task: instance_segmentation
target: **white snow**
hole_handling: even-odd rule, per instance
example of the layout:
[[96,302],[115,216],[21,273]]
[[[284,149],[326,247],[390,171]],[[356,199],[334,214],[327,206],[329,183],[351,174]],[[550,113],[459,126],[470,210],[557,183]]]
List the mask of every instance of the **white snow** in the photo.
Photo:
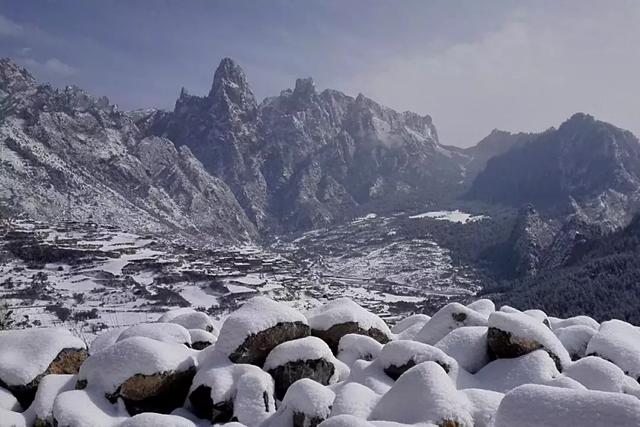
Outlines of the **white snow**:
[[293,322],[300,322],[307,325],[307,319],[298,311],[288,306],[274,301],[265,297],[254,297],[249,300],[240,308],[228,316],[222,326],[216,345],[217,350],[228,355],[237,349],[245,340],[249,336],[277,325],[278,323]]
[[[201,329],[210,332],[214,332],[215,326],[211,318],[206,314],[202,312],[196,311],[180,314],[175,317],[168,322],[170,323],[174,323],[179,325],[187,329]],[[216,336],[219,331],[215,331]]]
[[392,366],[400,367],[411,361],[417,364],[427,361],[437,362],[442,367],[446,366],[454,376],[457,372],[457,364],[455,360],[436,347],[415,341],[403,340],[389,342],[383,347],[377,360],[384,369]]
[[81,366],[78,376],[78,380],[87,380],[88,387],[98,389],[106,393],[112,393],[124,382],[136,374],[149,375],[166,372],[183,371],[195,366],[194,351],[181,344],[173,344],[159,341],[145,337],[132,337],[118,342],[89,357]]
[[629,375],[635,379],[640,378],[640,329],[628,323],[618,320],[610,320],[601,324],[597,334],[590,341],[586,351],[587,355],[595,354],[614,363]]
[[329,416],[331,411],[331,407],[335,398],[335,394],[331,389],[327,388],[312,380],[305,378],[299,380],[292,384],[285,395],[278,412],[282,412],[301,413],[311,417],[325,418]]
[[437,220],[441,220],[458,223],[465,224],[469,222],[479,221],[490,217],[483,215],[474,215],[460,211],[461,210],[455,210],[453,211],[433,211],[409,216],[410,219],[414,219],[431,218]]
[[167,415],[155,413],[142,413],[126,420],[118,427],[196,427],[195,423],[185,418],[174,415]]
[[12,411],[4,408],[0,408],[0,427],[26,427],[31,424],[29,424],[22,413]]
[[502,393],[480,389],[465,389],[464,393],[472,404],[472,415],[474,422],[473,427],[493,427],[493,422],[498,408],[504,396]]
[[351,322],[357,323],[360,328],[367,330],[374,328],[378,329],[386,335],[390,337],[391,333],[385,322],[378,316],[366,310],[355,302],[348,298],[339,298],[329,302],[308,312],[307,317],[311,328],[317,330],[328,330],[334,325]]
[[356,416],[365,419],[369,417],[373,409],[378,402],[381,396],[363,385],[355,382],[350,382],[336,388],[336,396],[332,408],[331,415],[332,417],[343,414],[347,414]]
[[407,424],[413,424],[429,422],[440,425],[445,420],[456,421],[464,425],[473,425],[473,420],[471,415],[472,405],[464,393],[458,391],[454,384],[441,367],[433,362],[426,362],[415,366],[403,374],[392,387],[380,400],[371,413],[370,420],[380,420],[397,422]]
[[188,331],[190,335],[190,342],[193,344],[200,342],[203,342],[213,344],[217,341],[217,336],[213,334],[202,329],[189,329]]
[[114,328],[111,328],[99,334],[93,341],[90,346],[89,353],[94,354],[116,343],[120,335],[127,327],[118,327]]
[[492,300],[486,299],[479,299],[467,305],[467,307],[487,317],[496,310],[495,305]]
[[584,315],[580,315],[565,319],[561,319],[553,317],[549,317],[550,324],[553,330],[575,325],[581,325],[589,327],[597,331],[600,325],[600,324],[592,318]]
[[178,324],[172,323],[140,323],[140,324],[132,326],[122,331],[117,340],[117,342],[133,337],[145,337],[166,343],[185,344],[191,344],[191,339],[188,330]]
[[361,359],[369,361],[377,357],[382,349],[383,346],[376,340],[368,336],[356,334],[345,334],[340,340],[338,347],[338,359],[349,366],[351,366],[355,360]]
[[577,381],[590,390],[595,390],[630,394],[640,398],[640,384],[636,381],[626,375],[619,367],[612,363],[599,357],[591,356],[579,360],[566,368],[563,374]]
[[35,329],[12,330],[0,331],[0,378],[6,385],[23,385],[29,383],[45,371],[60,352],[64,349],[85,349],[85,343],[66,329],[60,328],[33,328]]
[[5,389],[0,386],[0,409],[5,409],[11,411],[16,411],[20,412],[23,410],[15,397],[14,397],[12,393]]
[[597,332],[596,330],[588,326],[577,324],[572,325],[560,328],[554,329],[555,334],[566,349],[570,355],[572,359],[580,358],[585,356],[588,344],[591,339]]
[[398,334],[417,324],[425,324],[429,321],[431,317],[427,315],[423,314],[414,314],[403,319],[397,323],[391,328],[391,333]]
[[543,324],[540,320],[526,314],[518,312],[507,313],[502,311],[492,313],[489,317],[488,326],[495,328],[501,331],[510,333],[513,339],[533,340],[541,344],[544,348],[552,353],[559,359],[561,366],[567,366],[571,361],[569,354],[560,341],[547,326]]
[[471,373],[475,373],[491,361],[487,341],[487,334],[488,328],[480,326],[470,326],[456,329],[452,331],[439,341],[435,346],[456,360],[459,366]]
[[564,427],[569,426],[592,427],[617,426],[640,426],[640,399],[616,393],[608,393],[596,391],[574,390],[530,384],[522,386],[505,395],[496,414],[495,427]]
[[124,405],[118,404],[113,405],[104,397],[103,393],[89,390],[72,390],[59,394],[54,402],[53,409],[53,416],[59,426],[70,427],[84,427],[88,426],[97,427],[115,427],[120,425],[128,416]]
[[459,303],[449,303],[438,311],[432,317],[420,331],[414,339],[427,344],[434,345],[454,329],[464,326],[487,326],[487,317]]
[[34,401],[25,413],[26,417],[34,422],[36,419],[47,422],[53,425],[52,412],[55,399],[61,393],[75,389],[76,379],[76,375],[47,375],[42,378],[39,384]]

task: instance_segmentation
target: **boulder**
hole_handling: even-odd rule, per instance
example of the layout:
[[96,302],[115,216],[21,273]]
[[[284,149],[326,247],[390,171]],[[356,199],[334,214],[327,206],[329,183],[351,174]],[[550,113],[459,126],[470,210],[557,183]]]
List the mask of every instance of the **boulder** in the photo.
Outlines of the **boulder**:
[[572,360],[575,361],[585,356],[586,355],[587,347],[589,342],[597,332],[596,330],[588,326],[578,324],[559,328],[554,330],[554,332],[569,354]]
[[114,404],[108,401],[99,391],[89,390],[72,390],[61,393],[57,396],[54,402],[52,411],[54,423],[52,424],[57,427],[76,427],[97,426],[114,427],[119,426],[122,422],[128,418],[128,412],[119,404]]
[[282,425],[287,425],[295,427],[316,427],[330,416],[333,402],[335,398],[335,392],[310,379],[305,378],[296,382],[290,387],[276,413],[270,421],[270,424],[275,426]]
[[262,366],[269,352],[278,345],[284,342],[308,336],[310,332],[306,317],[294,309],[264,297],[254,297],[246,302],[242,307],[229,315],[223,324],[216,345],[216,349],[227,356],[233,363],[247,363]]
[[142,323],[130,327],[121,331],[116,341],[117,342],[133,337],[145,337],[167,343],[172,343],[185,345],[191,347],[191,338],[187,329],[180,325],[172,323]]
[[377,361],[382,367],[385,373],[395,381],[405,372],[414,366],[423,362],[430,361],[434,362],[443,369],[446,374],[452,373],[453,375],[457,369],[457,362],[439,349],[435,347],[415,341],[401,340],[390,342],[383,347]]
[[329,302],[313,310],[308,313],[309,324],[311,328],[311,334],[320,338],[327,343],[333,352],[337,354],[340,339],[347,334],[358,334],[368,336],[383,344],[389,342],[392,336],[391,332],[385,322],[376,315],[366,310],[358,304],[347,298],[340,298]]
[[275,382],[275,395],[277,399],[282,400],[286,392],[291,385],[302,378],[309,378],[323,385],[333,384],[347,376],[349,369],[343,363],[336,359],[327,344],[317,337],[306,337],[300,339],[286,342],[279,345],[272,350],[266,360],[263,369],[273,377]]
[[217,339],[217,336],[213,334],[202,329],[189,329],[188,331],[190,335],[191,343],[191,347],[196,350],[202,350],[216,343]]
[[78,375],[77,388],[88,388],[101,391],[110,402],[115,402],[121,398],[130,414],[150,412],[168,413],[183,404],[195,373],[195,362],[192,350],[181,344],[164,342],[145,337],[132,337],[121,341],[89,357],[82,366]]
[[347,334],[342,337],[339,342],[337,358],[348,366],[350,366],[357,360],[371,361],[377,357],[382,349],[383,345],[371,337],[365,335],[351,334]]
[[0,331],[0,387],[7,389],[17,398],[23,408],[27,408],[33,400],[40,381],[47,374],[75,374],[88,355],[84,342],[67,330],[59,328],[37,328],[32,329]]
[[430,345],[434,345],[440,340],[453,330],[465,326],[487,326],[487,316],[458,303],[449,303],[438,311],[432,317],[416,335],[415,340]]
[[46,375],[41,380],[33,402],[25,413],[28,418],[34,420],[35,427],[48,426],[53,426],[53,407],[56,397],[60,394],[67,391],[74,390],[76,383],[76,375]]
[[539,349],[545,350],[555,362],[559,371],[570,364],[571,359],[567,351],[560,341],[547,326],[537,319],[524,313],[518,312],[494,312],[489,317],[489,327],[487,339],[490,350],[496,358],[513,358],[525,355]]
[[640,383],[640,329],[626,322],[618,320],[612,320],[601,323],[597,333],[589,342],[587,347],[586,354],[600,357],[610,361],[619,367],[628,375]]
[[469,327],[462,327],[452,331],[438,342],[435,346],[451,357],[455,359],[460,367],[471,373],[475,373],[490,362],[492,359],[487,342],[488,328],[480,326],[471,326]]

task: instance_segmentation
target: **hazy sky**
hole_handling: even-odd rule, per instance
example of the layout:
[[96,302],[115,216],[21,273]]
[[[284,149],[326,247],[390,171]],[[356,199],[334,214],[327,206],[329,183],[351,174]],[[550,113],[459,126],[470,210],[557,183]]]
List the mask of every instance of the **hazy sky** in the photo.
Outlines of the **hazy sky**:
[[258,98],[278,94],[282,89],[293,86],[296,77],[313,76],[318,89],[334,88],[355,96],[360,92],[392,108],[432,115],[442,143],[463,146],[472,145],[495,128],[516,131],[538,131],[558,124],[579,110],[640,134],[640,0],[539,0],[533,1],[465,0],[316,0],[194,1],[0,0],[0,56],[11,56],[41,79],[59,86],[73,83],[97,95],[105,95],[125,109],[147,107],[172,108],[181,86],[197,94],[207,94],[216,65],[227,55],[242,65]]

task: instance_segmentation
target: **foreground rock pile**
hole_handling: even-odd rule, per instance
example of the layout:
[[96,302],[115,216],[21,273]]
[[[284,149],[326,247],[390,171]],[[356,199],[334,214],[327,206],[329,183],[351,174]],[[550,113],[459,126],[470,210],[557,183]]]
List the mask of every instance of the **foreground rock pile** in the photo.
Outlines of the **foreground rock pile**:
[[109,331],[97,337],[88,349],[84,342],[62,328],[0,331],[0,426],[206,426],[233,422],[232,426],[291,427],[379,427],[393,425],[418,425],[426,427],[640,426],[640,328],[618,320],[599,323],[585,316],[557,320],[538,310],[522,312],[506,306],[496,310],[491,300],[479,300],[467,306],[449,303],[430,318],[422,313],[408,317],[390,329],[380,318],[347,299],[334,300],[305,314],[263,297],[255,297],[231,314],[218,329],[207,315],[187,308],[168,312],[157,321]]

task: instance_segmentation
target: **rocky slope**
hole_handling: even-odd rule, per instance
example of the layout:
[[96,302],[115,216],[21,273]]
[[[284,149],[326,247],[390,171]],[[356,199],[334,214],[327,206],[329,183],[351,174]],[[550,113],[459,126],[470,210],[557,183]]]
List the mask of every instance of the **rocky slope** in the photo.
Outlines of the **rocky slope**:
[[467,157],[458,150],[449,149],[439,144],[435,128],[430,117],[408,112],[400,113],[382,106],[362,95],[354,98],[333,90],[317,92],[312,79],[298,79],[293,90],[285,90],[279,95],[257,103],[243,71],[231,59],[224,59],[216,71],[210,93],[203,97],[190,95],[183,90],[172,112],[151,112],[136,115],[139,125],[150,135],[168,137],[178,146],[186,145],[200,159],[207,170],[227,183],[249,216],[261,230],[295,230],[319,227],[350,216],[360,207],[377,202],[379,206],[414,196],[424,201],[441,199],[453,188],[457,187],[462,173],[461,160]]
[[32,76],[9,60],[3,59],[0,64],[0,210],[7,216],[24,215],[39,220],[91,220],[137,230],[156,231],[172,230],[207,237],[231,240],[247,240],[256,237],[255,227],[248,219],[225,183],[207,173],[188,147],[177,147],[165,138],[144,135],[129,116],[121,112],[105,98],[94,98],[74,86],[59,90],[46,85],[39,85]]
[[531,140],[489,160],[485,169],[475,180],[469,192],[470,198],[493,203],[503,203],[517,206],[530,203],[540,209],[564,213],[579,212],[607,229],[619,227],[628,223],[637,207],[640,193],[640,144],[633,134],[584,114],[576,114],[556,129],[550,129]]

